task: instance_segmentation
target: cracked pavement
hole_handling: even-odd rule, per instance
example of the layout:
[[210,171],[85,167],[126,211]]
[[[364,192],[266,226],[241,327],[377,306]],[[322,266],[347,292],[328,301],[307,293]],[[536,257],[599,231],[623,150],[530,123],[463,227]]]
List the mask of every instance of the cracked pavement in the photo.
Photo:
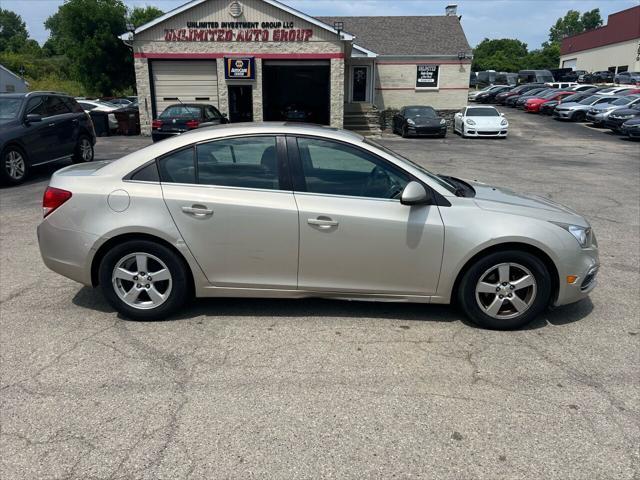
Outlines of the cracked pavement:
[[[639,291],[640,145],[582,125],[562,123],[506,109],[512,131],[509,140],[418,139],[409,141],[385,134],[381,142],[435,171],[479,180],[545,196],[578,209],[592,222],[601,247],[600,285],[587,301],[552,311],[525,330],[513,332],[484,331],[467,324],[456,309],[446,306],[304,300],[198,299],[173,320],[155,323],[123,321],[96,292],[48,271],[39,257],[35,228],[41,217],[41,196],[50,174],[63,163],[39,169],[25,186],[0,189],[0,477],[8,479],[155,479],[292,478],[553,479],[640,479],[640,344]],[[96,158],[112,159],[148,143],[146,138],[99,138]]]

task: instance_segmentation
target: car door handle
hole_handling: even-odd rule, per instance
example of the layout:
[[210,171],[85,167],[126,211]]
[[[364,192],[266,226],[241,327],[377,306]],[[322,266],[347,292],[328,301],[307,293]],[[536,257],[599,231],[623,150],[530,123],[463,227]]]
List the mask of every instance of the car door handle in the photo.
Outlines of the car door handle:
[[184,213],[198,217],[207,217],[213,215],[214,211],[202,205],[194,205],[190,207],[184,206],[183,205],[182,210]]
[[307,222],[310,225],[316,226],[320,228],[326,229],[340,225],[339,222],[334,220],[329,217],[324,216],[320,216],[316,218],[309,218]]
[[55,126],[56,125],[55,122],[51,122],[53,123],[49,123],[48,126],[51,127]]

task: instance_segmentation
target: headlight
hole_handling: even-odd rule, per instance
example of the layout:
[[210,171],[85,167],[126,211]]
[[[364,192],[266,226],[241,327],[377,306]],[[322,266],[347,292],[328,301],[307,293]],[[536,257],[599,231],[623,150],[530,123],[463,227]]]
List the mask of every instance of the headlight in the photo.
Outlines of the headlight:
[[411,125],[415,125],[415,121],[411,119],[407,119],[407,124]]
[[501,125],[504,126],[508,125],[508,121],[505,119],[504,118],[501,122]]
[[592,244],[592,229],[589,227],[584,227],[575,225],[567,224],[556,222],[550,222],[562,228],[571,234],[577,241],[581,248],[589,248]]
[[475,125],[475,122],[471,119],[467,119],[466,122],[469,125]]
[[444,118],[440,120],[440,124],[442,125],[446,124],[446,120]]

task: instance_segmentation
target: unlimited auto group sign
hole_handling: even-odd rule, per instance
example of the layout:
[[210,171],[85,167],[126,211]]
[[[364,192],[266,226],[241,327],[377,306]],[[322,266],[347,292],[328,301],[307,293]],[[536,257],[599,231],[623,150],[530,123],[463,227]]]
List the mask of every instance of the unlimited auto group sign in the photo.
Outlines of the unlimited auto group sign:
[[294,22],[187,22],[187,28],[177,29],[165,29],[165,41],[170,42],[264,42],[272,41],[279,42],[308,42],[313,35],[313,29],[294,28]]

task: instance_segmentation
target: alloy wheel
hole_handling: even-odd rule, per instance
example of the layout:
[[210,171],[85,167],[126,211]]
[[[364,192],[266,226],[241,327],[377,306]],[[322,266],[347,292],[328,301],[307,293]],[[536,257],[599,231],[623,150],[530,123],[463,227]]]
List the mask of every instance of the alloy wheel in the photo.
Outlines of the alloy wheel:
[[475,292],[477,304],[486,315],[496,319],[511,319],[521,316],[533,305],[537,291],[537,283],[533,274],[523,265],[515,263],[501,263],[486,270],[480,277],[476,285]]
[[172,286],[172,276],[166,264],[156,256],[141,252],[136,252],[125,256],[116,263],[112,273],[112,283],[117,296],[127,305],[136,309],[147,310],[156,308],[165,303],[171,294]]
[[86,138],[82,138],[79,145],[81,157],[84,162],[88,162],[92,160],[93,155],[92,148],[90,141]]
[[5,159],[4,166],[7,173],[13,180],[20,180],[24,177],[26,169],[24,157],[21,154],[21,153],[15,150],[10,150]]

